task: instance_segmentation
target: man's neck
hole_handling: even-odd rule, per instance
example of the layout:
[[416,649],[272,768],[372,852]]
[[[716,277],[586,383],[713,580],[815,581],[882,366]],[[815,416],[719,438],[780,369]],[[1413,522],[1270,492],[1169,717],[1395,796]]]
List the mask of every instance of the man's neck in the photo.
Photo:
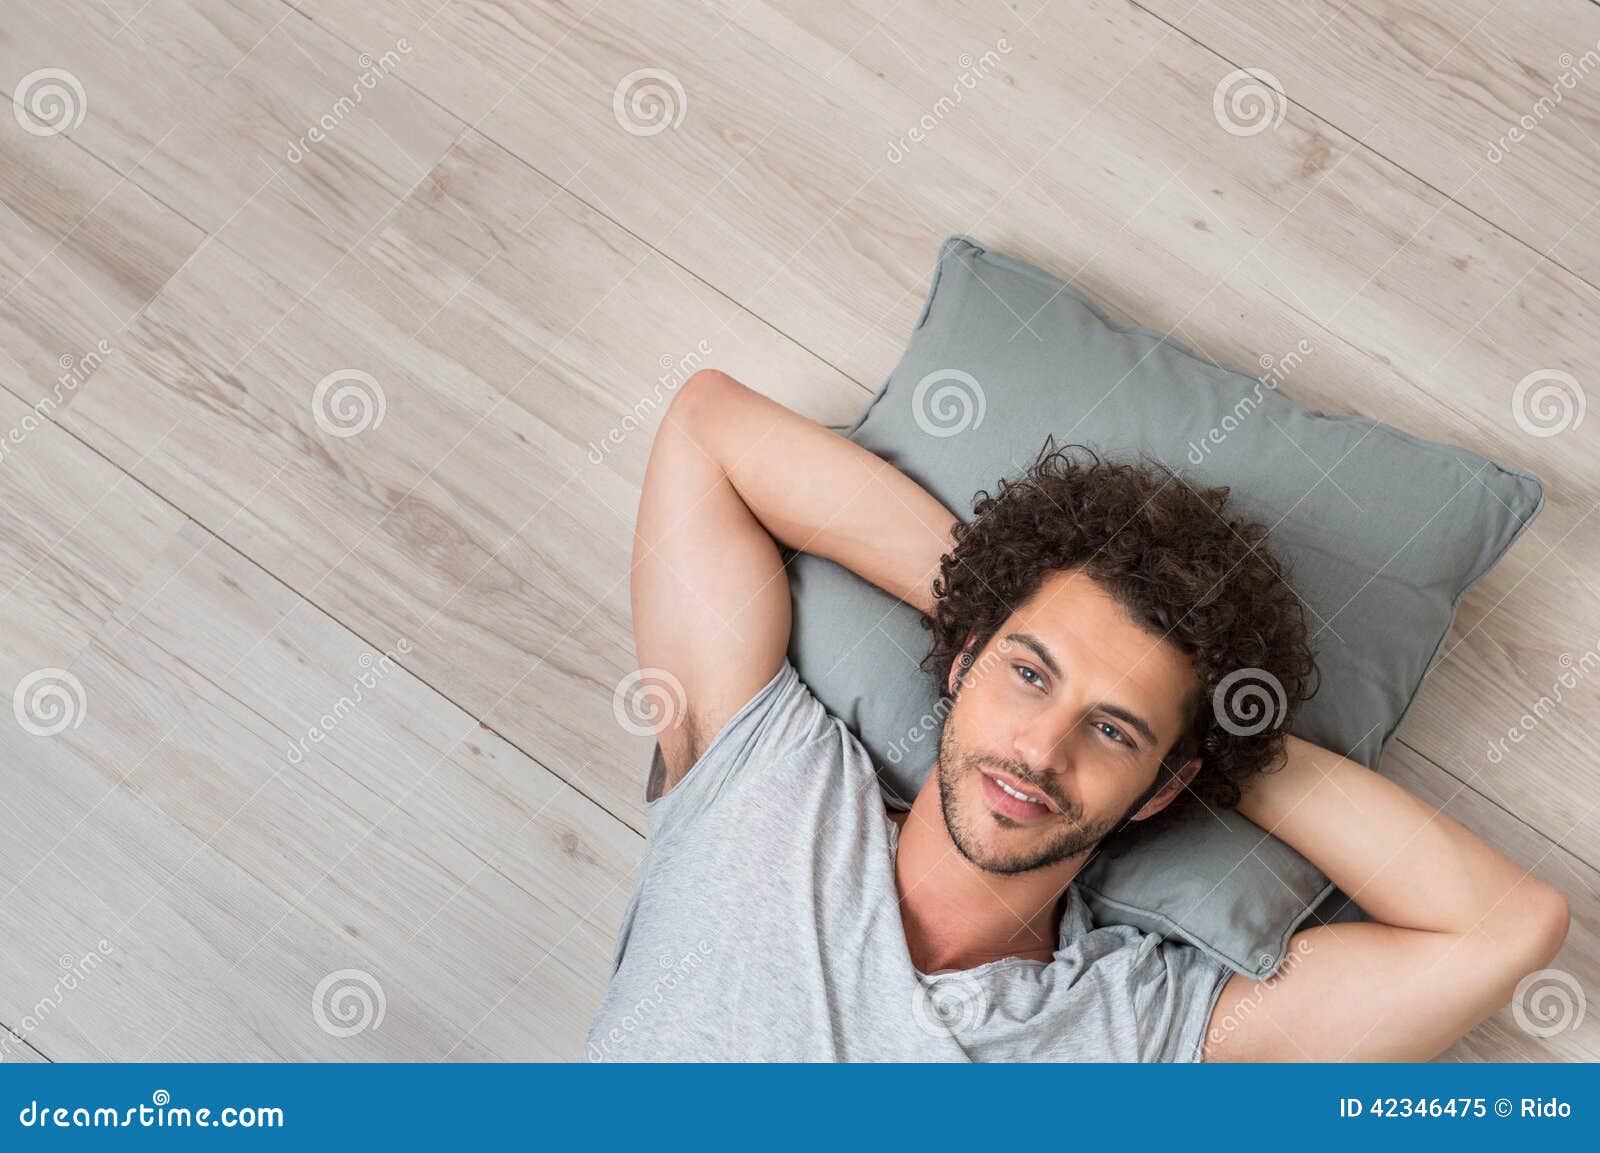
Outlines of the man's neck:
[[1011,875],[985,872],[962,855],[948,832],[941,809],[938,782],[931,776],[907,813],[895,815],[901,824],[896,863],[896,878],[908,947],[914,964],[921,972],[967,969],[1009,956],[1049,961],[1058,946],[1061,897],[1084,861],[1075,857],[1048,867]]

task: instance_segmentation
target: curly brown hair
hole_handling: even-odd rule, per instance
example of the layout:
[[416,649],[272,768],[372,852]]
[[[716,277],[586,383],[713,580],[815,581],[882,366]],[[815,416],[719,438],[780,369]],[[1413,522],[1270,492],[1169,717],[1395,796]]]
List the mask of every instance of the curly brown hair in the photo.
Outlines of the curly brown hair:
[[[1189,723],[1163,761],[1153,792],[1199,752],[1203,764],[1188,788],[1207,806],[1233,808],[1239,803],[1243,783],[1279,760],[1286,733],[1300,705],[1316,692],[1308,684],[1315,669],[1302,602],[1289,586],[1284,564],[1265,547],[1269,528],[1238,515],[1229,505],[1229,487],[1194,487],[1162,463],[1143,456],[1131,461],[1102,460],[1088,445],[1056,446],[1052,435],[1024,476],[1000,481],[997,495],[981,490],[973,500],[974,520],[954,526],[954,550],[942,556],[932,615],[923,621],[935,637],[922,667],[936,679],[941,698],[949,698],[947,679],[955,657],[965,652],[965,666],[977,657],[1014,610],[1037,592],[1047,575],[1078,568],[1130,613],[1134,621],[1191,657],[1199,682],[1188,704]],[[1266,693],[1274,715],[1259,721]],[[1089,454],[1087,463],[1072,454],[1078,448]]]

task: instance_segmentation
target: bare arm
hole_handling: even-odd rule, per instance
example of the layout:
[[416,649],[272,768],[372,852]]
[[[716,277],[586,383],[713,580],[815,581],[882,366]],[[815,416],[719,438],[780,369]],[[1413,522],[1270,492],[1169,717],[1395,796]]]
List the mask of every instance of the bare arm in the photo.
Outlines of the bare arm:
[[1264,982],[1233,975],[1220,996],[1208,1033],[1205,1060],[1422,1060],[1434,1057],[1508,1002],[1520,978],[1550,963],[1565,938],[1570,914],[1563,896],[1447,816],[1378,774],[1330,751],[1289,736],[1284,768],[1252,780],[1238,811],[1293,846],[1355,900],[1374,921],[1319,926],[1294,934],[1283,969]]
[[916,483],[870,452],[718,372],[706,369],[688,378],[670,407],[652,445],[635,533],[632,573],[632,603],[638,668],[662,670],[683,707],[658,734],[665,770],[646,792],[657,797],[687,773],[719,729],[780,668],[788,646],[792,608],[778,544],[833,560],[926,613],[941,554],[951,549],[955,516]]
[[933,603],[931,587],[942,554],[954,547],[949,533],[957,518],[918,484],[882,459],[848,439],[719,373],[706,386],[714,395],[711,421],[703,431],[702,443],[721,464],[742,500],[762,525],[783,546],[830,559],[927,614]]

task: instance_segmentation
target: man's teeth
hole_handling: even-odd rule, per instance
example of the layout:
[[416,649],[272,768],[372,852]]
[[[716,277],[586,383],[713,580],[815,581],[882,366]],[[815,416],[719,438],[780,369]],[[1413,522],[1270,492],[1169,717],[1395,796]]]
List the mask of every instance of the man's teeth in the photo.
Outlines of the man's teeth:
[[1037,798],[1021,792],[1009,786],[1003,781],[997,778],[990,778],[1007,794],[1024,802],[1039,805],[1043,805],[1042,801]]

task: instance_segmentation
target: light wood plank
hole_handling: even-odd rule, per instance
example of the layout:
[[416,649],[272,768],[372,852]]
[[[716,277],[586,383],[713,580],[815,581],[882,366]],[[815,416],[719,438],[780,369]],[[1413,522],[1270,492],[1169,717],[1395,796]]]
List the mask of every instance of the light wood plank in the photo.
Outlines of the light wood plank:
[[[0,392],[0,426],[7,448],[0,478],[0,609],[6,643],[0,646],[0,684],[8,698],[20,680],[42,667],[70,668],[185,522],[179,513],[6,392]],[[21,443],[11,443],[10,432],[17,432]]]
[[[93,2],[74,4],[70,21],[51,0],[25,0],[10,7],[0,43],[0,71],[18,78],[45,63],[81,78],[87,107],[84,118],[66,134],[185,219],[212,233],[231,223],[224,240],[299,292],[305,292],[360,237],[380,227],[386,215],[443,154],[462,127],[454,118],[397,81],[407,56],[391,42],[352,51],[278,0],[247,0],[229,5],[153,0],[128,32],[115,14]],[[62,138],[30,140],[33,151],[65,144]],[[325,135],[321,143],[307,139],[313,129]]]
[[43,1063],[49,1061],[46,1057],[6,1025],[0,1025],[0,1060],[18,1064]]
[[[0,649],[0,682],[9,708],[0,732],[3,754],[4,803],[0,805],[0,841],[9,847],[36,842],[63,813],[36,786],[41,746],[49,741],[21,730],[11,713],[19,689],[31,700],[38,689],[59,686],[69,695],[27,711],[44,729],[79,714],[71,683],[50,670],[69,670],[183,526],[183,517],[8,393],[0,392],[0,422],[7,427],[6,454],[0,475],[0,619],[6,642]],[[43,1061],[41,1029],[60,1008],[70,1015],[72,992],[58,984],[69,974],[56,957],[24,984],[9,981],[21,939],[7,935],[0,961],[8,996],[0,1012],[0,1061]],[[21,875],[8,861],[0,873],[0,893],[11,888]],[[0,918],[9,904],[0,899]]]
[[[0,381],[43,415],[71,404],[78,390],[106,358],[115,357],[123,329],[204,240],[204,233],[66,137],[42,138],[11,130],[0,134],[0,358]],[[10,449],[0,441],[0,454]]]
[[1289,5],[1253,0],[1136,0],[1142,6],[1241,67],[1260,67],[1276,76],[1290,99],[1350,133],[1465,206],[1593,284],[1600,283],[1600,215],[1594,211],[1594,190],[1600,183],[1600,8],[1585,0],[1485,0],[1440,4],[1417,0],[1325,0]]
[[[382,656],[405,646],[397,636],[367,645],[198,527],[188,527],[75,664],[89,703],[84,724],[47,740],[5,731],[5,789],[42,822],[4,846],[6,975],[0,1018],[22,1016],[26,996],[48,989],[61,957],[99,948],[107,960],[31,1035],[41,1050],[59,1059],[212,1057],[218,1059],[571,1059],[604,989],[610,952],[580,928],[588,920],[617,923],[642,846],[640,838]],[[350,1037],[321,1028],[311,1005],[319,981],[348,968],[386,1000],[383,1022]]]

